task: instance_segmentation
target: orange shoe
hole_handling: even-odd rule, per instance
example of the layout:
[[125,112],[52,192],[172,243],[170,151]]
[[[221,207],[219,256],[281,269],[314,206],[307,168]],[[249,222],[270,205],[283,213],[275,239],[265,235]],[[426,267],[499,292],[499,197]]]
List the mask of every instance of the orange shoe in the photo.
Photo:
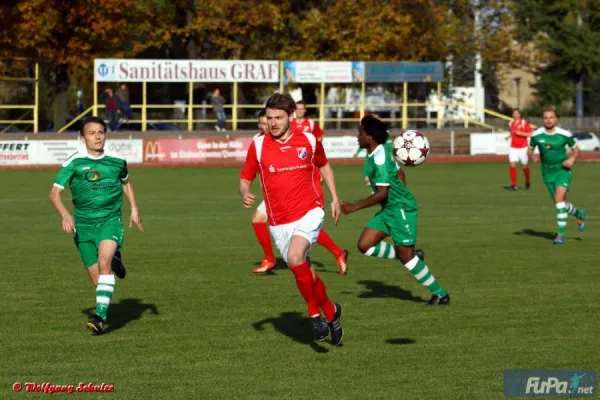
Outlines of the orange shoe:
[[344,250],[343,254],[338,257],[337,256],[336,262],[339,268],[340,274],[341,275],[345,275],[347,272],[347,268],[348,268],[347,264],[347,260],[350,253],[346,250]]
[[275,268],[277,264],[276,265],[276,261],[268,259],[263,259],[258,267],[253,270],[253,273],[258,274],[266,273],[270,270]]

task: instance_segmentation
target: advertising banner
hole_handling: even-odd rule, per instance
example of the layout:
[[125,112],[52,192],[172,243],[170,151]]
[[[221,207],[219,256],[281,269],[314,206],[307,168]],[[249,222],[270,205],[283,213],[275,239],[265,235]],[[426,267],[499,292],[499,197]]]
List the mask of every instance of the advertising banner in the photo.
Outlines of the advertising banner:
[[244,161],[249,147],[253,138],[247,137],[248,138],[224,139],[204,138],[192,139],[168,139],[146,140],[144,144],[144,162],[151,163],[203,163],[220,160],[225,161]]
[[[358,141],[356,136],[349,136],[329,137],[325,136],[322,141],[326,156],[330,159],[352,159],[358,150]],[[366,154],[366,151],[362,151],[360,155],[356,158],[364,158]]]
[[21,140],[13,140],[9,141],[0,141],[0,165],[30,165],[35,163],[35,155],[37,151],[37,146],[36,142]]
[[345,83],[360,82],[364,81],[364,62],[337,62],[283,61],[283,83],[287,84],[296,82],[301,83],[319,83],[323,82],[330,83]]
[[500,134],[496,133],[472,133],[470,136],[470,155],[487,155],[491,154],[500,155],[507,155],[509,152],[510,141],[506,140],[507,135],[506,133]]
[[279,65],[277,61],[245,60],[179,60],[125,59],[94,59],[94,72],[96,81],[101,82],[232,82],[279,82]]

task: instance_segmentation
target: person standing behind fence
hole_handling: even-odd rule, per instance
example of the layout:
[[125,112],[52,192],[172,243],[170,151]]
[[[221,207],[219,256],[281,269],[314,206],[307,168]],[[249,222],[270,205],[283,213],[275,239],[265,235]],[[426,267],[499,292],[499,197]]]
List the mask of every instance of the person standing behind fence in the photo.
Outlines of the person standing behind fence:
[[105,99],[106,111],[109,122],[109,128],[111,132],[115,131],[118,124],[118,117],[121,112],[120,108],[120,103],[118,97],[114,95],[113,89],[109,88],[105,90]]
[[120,88],[117,90],[116,95],[120,103],[121,116],[125,119],[125,123],[130,121],[132,112],[131,110],[130,101],[129,90],[126,84],[121,84]]
[[218,131],[226,131],[225,126],[226,115],[224,109],[224,105],[226,102],[225,98],[220,94],[220,89],[216,88],[213,93],[211,97],[211,103],[213,107],[213,111],[215,112],[217,120],[217,124],[214,128]]

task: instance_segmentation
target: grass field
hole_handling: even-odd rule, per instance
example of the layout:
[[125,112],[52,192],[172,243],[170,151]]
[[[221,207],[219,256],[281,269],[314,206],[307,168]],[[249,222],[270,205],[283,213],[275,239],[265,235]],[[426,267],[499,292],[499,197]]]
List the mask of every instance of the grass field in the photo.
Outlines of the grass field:
[[[542,183],[538,166],[532,167],[533,186],[530,191],[510,192],[503,189],[509,177],[506,164],[429,164],[407,172],[409,185],[420,204],[418,247],[425,249],[427,265],[452,297],[452,306],[432,309],[422,304],[430,295],[399,262],[361,256],[354,248],[360,231],[375,209],[366,210],[343,218],[336,228],[328,215],[326,227],[332,237],[351,252],[348,276],[339,276],[333,257],[317,245],[311,255],[332,299],[344,305],[344,347],[311,342],[311,327],[291,273],[283,268],[268,276],[254,276],[250,271],[262,256],[249,222],[251,211],[242,208],[237,191],[238,168],[132,169],[146,233],[127,229],[123,257],[129,273],[126,279],[118,282],[109,315],[109,334],[93,338],[86,329],[87,314],[94,305],[95,295],[70,236],[61,232],[60,221],[46,198],[56,171],[6,171],[0,172],[2,228],[0,232],[0,254],[3,277],[0,281],[0,347],[0,398],[31,397],[11,390],[14,381],[77,385],[80,381],[113,384],[116,391],[94,398],[249,399],[503,399],[503,370],[511,368],[600,368],[598,302],[600,223],[598,196],[600,169],[597,163],[577,164],[570,199],[575,205],[589,208],[588,228],[581,235],[570,218],[565,246],[554,246],[551,241],[556,224],[554,208]],[[361,166],[335,167],[341,198],[354,201],[369,193],[361,180]]]

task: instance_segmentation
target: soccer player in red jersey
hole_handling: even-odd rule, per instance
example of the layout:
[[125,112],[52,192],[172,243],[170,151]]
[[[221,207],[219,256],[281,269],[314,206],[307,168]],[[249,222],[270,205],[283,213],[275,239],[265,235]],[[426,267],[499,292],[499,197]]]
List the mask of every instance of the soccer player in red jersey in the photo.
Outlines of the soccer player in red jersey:
[[[271,239],[267,224],[268,220],[265,202],[263,200],[258,206],[252,216],[252,225],[257,239],[263,250],[263,258],[259,266],[253,270],[253,273],[259,274],[266,273],[277,266],[271,243]],[[335,256],[340,275],[345,275],[347,271],[347,261],[349,253],[348,251],[339,247],[331,238],[324,229],[321,229],[317,238],[317,243],[326,248]],[[268,127],[265,110],[260,110],[258,117],[258,126],[260,131],[255,137],[265,134],[268,130]],[[321,181],[320,172],[317,168],[316,173]],[[298,105],[295,109],[298,110]]]
[[[331,209],[336,225],[340,215],[340,205],[335,185],[334,175],[326,157],[322,144],[312,134],[291,130],[290,119],[295,107],[295,102],[289,95],[276,93],[266,101],[266,114],[269,130],[267,134],[256,136],[249,148],[246,159],[240,175],[240,184],[239,191],[245,207],[251,208],[255,201],[255,197],[251,192],[250,187],[258,172],[267,211],[270,232],[280,253],[294,275],[299,290],[306,301],[316,340],[325,340],[330,332],[332,342],[335,346],[342,341],[341,305],[332,303],[327,295],[325,285],[310,264],[308,256],[312,244],[316,241],[324,220],[324,194],[316,170],[320,171],[332,197]],[[321,310],[324,314],[327,323],[321,319]]]
[[295,117],[292,121],[292,129],[298,129],[306,133],[312,133],[316,137],[318,141],[322,141],[324,134],[323,130],[319,127],[318,123],[311,119],[306,117],[306,104],[303,100],[296,102]]
[[524,119],[522,117],[521,111],[518,109],[514,109],[512,115],[513,119],[510,123],[510,145],[509,156],[510,168],[511,190],[518,190],[517,181],[517,176],[516,163],[519,162],[522,166],[525,178],[525,188],[530,189],[530,170],[528,164],[527,148],[528,144],[528,138],[532,133],[532,129],[529,123]]

